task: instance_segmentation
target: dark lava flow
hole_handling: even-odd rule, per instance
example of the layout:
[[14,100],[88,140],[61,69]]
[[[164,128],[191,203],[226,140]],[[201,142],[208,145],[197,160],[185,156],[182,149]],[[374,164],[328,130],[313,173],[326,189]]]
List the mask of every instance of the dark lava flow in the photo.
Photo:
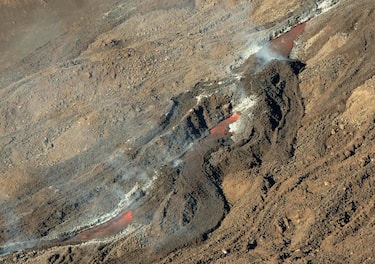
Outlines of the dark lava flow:
[[[205,164],[204,160],[209,152],[229,143],[228,126],[239,119],[240,113],[232,112],[234,94],[228,94],[227,87],[239,81],[228,78],[221,81],[222,85],[214,84],[216,90],[219,94],[214,93],[197,103],[194,98],[199,96],[209,88],[210,84],[200,83],[200,89],[180,95],[181,99],[174,99],[174,104],[166,118],[161,124],[160,133],[152,136],[147,140],[146,144],[140,147],[133,156],[134,160],[140,167],[147,166],[150,162],[159,163],[162,167],[170,157],[172,163],[178,160],[182,161],[177,167],[179,178],[175,186],[182,185],[184,189],[180,191],[171,191],[173,195],[183,201],[183,206],[178,201],[174,204],[167,201],[164,206],[163,202],[155,212],[153,224],[159,236],[169,241],[172,245],[159,244],[166,252],[180,246],[179,242],[182,231],[187,240],[195,239],[196,234],[209,233],[218,226],[226,214],[226,200],[222,193],[216,193],[221,189],[212,175],[216,173],[198,164]],[[123,231],[133,220],[133,214],[141,211],[144,204],[142,197],[132,210],[128,209],[112,219],[98,225],[75,233],[68,238],[61,238],[60,242],[54,240],[39,242],[45,245],[53,243],[78,243],[95,239],[101,239],[109,237]],[[295,43],[304,30],[306,23],[302,23],[269,43],[269,47],[275,52],[284,57],[288,57]],[[150,158],[150,153],[157,153],[161,146],[165,148],[168,155],[167,159],[164,157]],[[194,222],[205,223],[197,227],[193,222],[193,218],[199,219]],[[205,221],[207,215],[211,215],[209,221]],[[158,211],[165,212],[158,216]],[[206,175],[203,178],[197,175]],[[180,181],[189,183],[177,183]],[[217,205],[212,207],[212,203]],[[208,186],[203,189],[202,186]],[[185,101],[191,102],[186,104]]]
[[[122,231],[132,222],[133,218],[133,212],[130,210],[126,210],[120,214],[112,219],[104,223],[94,227],[90,228],[79,233],[65,242],[69,243],[82,242],[87,241],[93,239],[100,239],[114,235]],[[195,164],[196,163],[192,161],[197,158],[203,157],[204,153],[208,151],[214,145],[216,141],[223,137],[227,136],[228,126],[232,123],[238,120],[240,116],[237,112],[222,121],[210,130],[210,136],[200,142],[199,148],[188,153],[184,159],[186,164],[191,164],[186,166],[184,173],[190,174],[197,173]]]

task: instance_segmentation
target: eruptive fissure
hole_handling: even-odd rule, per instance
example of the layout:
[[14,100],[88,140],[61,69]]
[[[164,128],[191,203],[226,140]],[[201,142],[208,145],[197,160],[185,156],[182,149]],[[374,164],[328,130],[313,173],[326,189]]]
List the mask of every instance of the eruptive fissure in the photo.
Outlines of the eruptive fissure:
[[[230,146],[230,137],[233,132],[229,133],[229,125],[237,122],[247,122],[257,130],[265,125],[255,126],[248,112],[241,121],[242,111],[233,111],[233,107],[243,99],[242,83],[237,77],[230,77],[219,81],[211,82],[204,82],[197,84],[192,92],[185,93],[173,99],[173,104],[171,109],[160,124],[160,128],[158,132],[151,135],[145,140],[131,157],[132,163],[141,168],[147,168],[148,172],[152,170],[149,166],[150,154],[163,151],[162,155],[153,159],[153,163],[158,163],[153,170],[160,170],[156,167],[168,166],[178,171],[176,178],[171,186],[159,208],[155,208],[150,211],[155,215],[152,224],[160,237],[167,241],[174,241],[172,246],[161,243],[165,253],[183,245],[185,240],[195,240],[208,232],[212,232],[224,218],[229,207],[220,186],[223,162],[227,162],[230,158],[211,156],[223,146]],[[61,238],[62,243],[78,243],[93,240],[100,240],[109,238],[126,229],[133,220],[133,213],[146,204],[148,199],[139,198],[132,210],[126,210],[113,218],[101,224],[79,231],[66,238]],[[269,113],[272,130],[278,134],[282,134],[284,124],[279,126],[287,113],[282,109],[289,106],[280,100],[277,94],[285,93],[286,84],[283,83],[282,77],[274,75],[270,83],[279,90],[270,97],[277,96],[274,100]],[[295,41],[303,31],[305,24],[294,27],[283,35],[271,41],[267,47],[282,57],[288,57]],[[251,144],[250,149],[259,149],[262,153],[254,160],[257,165],[265,154],[263,149],[268,148],[266,141],[273,141],[279,136],[266,133],[262,135],[259,129],[257,137],[264,138],[264,143],[254,145],[252,137],[240,140],[241,144]],[[210,160],[208,169],[196,165],[203,163],[206,159]],[[256,94],[260,97],[257,91],[245,91],[245,96]],[[210,221],[205,221],[207,210],[211,212]],[[254,115],[264,116],[264,112],[259,112],[256,107]],[[246,87],[249,78],[253,80],[254,76],[243,78]],[[186,209],[180,208],[181,202],[187,205]],[[270,88],[256,85],[263,90]],[[276,115],[275,107],[281,107]],[[152,193],[152,188],[143,191]],[[277,118],[277,124],[271,120]],[[265,80],[271,77],[265,75]],[[202,186],[207,186],[197,192]],[[197,229],[197,223],[202,223]],[[275,67],[276,73],[280,70]],[[198,103],[194,100],[199,97]],[[236,153],[235,146],[232,152]],[[164,182],[163,178],[157,180]],[[266,99],[267,105],[270,99]],[[159,246],[154,250],[160,250]]]
[[[164,254],[184,245],[188,241],[198,241],[218,227],[229,209],[228,203],[221,187],[222,174],[235,168],[254,168],[266,160],[276,160],[282,162],[293,155],[293,147],[297,127],[303,112],[303,106],[300,100],[297,75],[303,68],[302,63],[288,59],[294,46],[306,27],[306,22],[293,27],[287,32],[272,40],[244,64],[246,70],[241,73],[241,78],[231,76],[217,81],[198,83],[193,89],[172,99],[173,105],[160,123],[158,129],[142,140],[127,157],[132,166],[144,171],[147,187],[140,186],[141,192],[151,193],[145,197],[141,197],[132,205],[132,209],[127,208],[113,218],[96,226],[77,231],[68,237],[60,237],[58,243],[79,243],[92,240],[102,240],[122,232],[134,221],[134,213],[146,224],[150,224],[153,230],[151,235],[161,242],[153,249]],[[257,101],[256,105],[237,111],[235,107],[253,95]],[[229,131],[229,126],[237,122],[247,129],[236,130],[236,141],[230,136],[234,133]],[[145,211],[151,199],[158,199],[159,206]],[[154,194],[156,186],[163,186],[164,190],[160,195]],[[150,179],[153,174],[157,175],[158,184],[152,185]],[[257,63],[248,63],[255,60]],[[249,157],[238,158],[244,155]],[[204,162],[209,165],[203,166]]]
[[[103,239],[115,235],[123,230],[132,222],[133,218],[133,212],[130,210],[126,210],[117,216],[101,224],[82,231],[70,238],[63,242],[67,243],[74,243],[87,241],[95,239]],[[200,140],[200,147],[192,151],[183,158],[186,164],[190,164],[189,169],[185,167],[184,171],[190,173],[198,174],[201,172],[193,170],[194,164],[194,159],[201,156],[212,148],[215,143],[212,142],[221,137],[226,137],[228,134],[228,126],[238,120],[240,116],[239,113],[234,113],[234,114],[225,119],[212,128],[210,130],[211,139],[204,140]],[[185,211],[183,215],[183,225],[187,224],[192,220],[189,218],[194,216],[195,212],[194,211],[192,216],[188,217]],[[186,119],[189,120],[188,125],[192,127],[191,116]],[[194,202],[196,205],[196,201],[191,196],[189,196]],[[196,134],[195,129],[192,129],[192,133]],[[199,124],[200,126],[203,124]]]
[[14,10],[7,12],[7,6],[14,0],[0,0],[1,11],[0,58],[0,95],[0,263],[248,263],[341,262],[365,263],[373,260],[375,244],[374,222],[375,150],[375,104],[374,23],[375,4],[373,0],[325,0],[283,1],[263,0],[259,1],[177,0],[130,1],[70,0],[63,1],[15,0]]

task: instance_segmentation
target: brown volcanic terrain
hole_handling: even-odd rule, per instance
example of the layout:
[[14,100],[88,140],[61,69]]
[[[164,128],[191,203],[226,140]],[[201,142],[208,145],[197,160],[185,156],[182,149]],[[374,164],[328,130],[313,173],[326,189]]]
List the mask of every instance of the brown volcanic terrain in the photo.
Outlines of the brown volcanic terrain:
[[65,1],[0,1],[0,155],[0,260],[4,263],[307,263],[373,263],[375,258],[375,64],[374,1],[273,1],[269,0],[241,1],[190,1],[186,0],[122,1],[73,0]]

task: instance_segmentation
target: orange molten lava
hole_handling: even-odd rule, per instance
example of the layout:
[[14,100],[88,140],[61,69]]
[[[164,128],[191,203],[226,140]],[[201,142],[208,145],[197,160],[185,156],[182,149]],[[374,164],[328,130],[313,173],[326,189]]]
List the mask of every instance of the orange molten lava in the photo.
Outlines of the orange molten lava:
[[229,117],[222,121],[210,130],[210,134],[216,135],[225,136],[228,134],[228,130],[227,129],[229,125],[230,124],[235,122],[239,119],[240,115],[238,113],[234,113],[233,115]]
[[133,218],[133,215],[131,211],[125,211],[123,213],[107,222],[100,225],[84,231],[80,233],[71,239],[69,240],[74,241],[80,241],[98,238],[102,238],[111,235],[115,234],[121,231],[126,228]]
[[296,41],[301,35],[304,31],[307,23],[303,23],[296,26],[284,34],[275,39],[271,41],[271,49],[285,57],[289,56],[291,51],[294,46],[294,41]]

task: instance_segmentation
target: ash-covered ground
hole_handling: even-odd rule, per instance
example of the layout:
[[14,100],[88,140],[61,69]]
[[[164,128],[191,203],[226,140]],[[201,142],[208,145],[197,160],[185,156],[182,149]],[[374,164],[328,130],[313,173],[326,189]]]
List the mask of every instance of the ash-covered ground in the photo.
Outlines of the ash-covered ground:
[[74,1],[0,0],[0,146],[0,260],[5,263],[279,263],[373,263],[375,256],[374,144],[375,128],[374,2],[370,1],[270,1],[180,0],[106,1],[90,0]]

